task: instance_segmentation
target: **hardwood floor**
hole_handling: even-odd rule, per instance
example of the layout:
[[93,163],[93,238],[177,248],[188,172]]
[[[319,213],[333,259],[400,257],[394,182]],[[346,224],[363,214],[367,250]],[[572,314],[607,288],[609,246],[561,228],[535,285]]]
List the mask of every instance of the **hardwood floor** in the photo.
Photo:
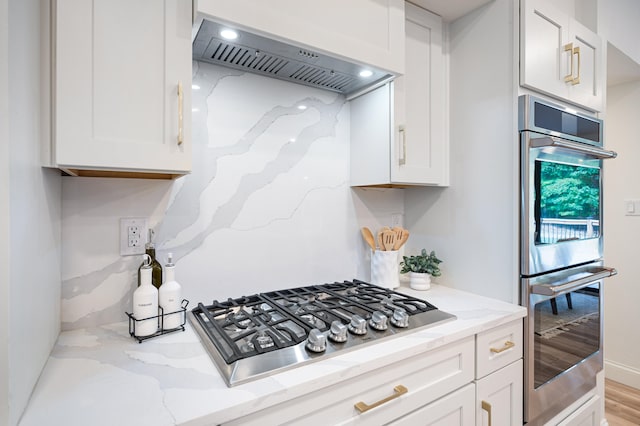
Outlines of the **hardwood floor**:
[[640,425],[640,390],[622,384],[605,378],[605,408],[606,418],[610,426],[623,426]]

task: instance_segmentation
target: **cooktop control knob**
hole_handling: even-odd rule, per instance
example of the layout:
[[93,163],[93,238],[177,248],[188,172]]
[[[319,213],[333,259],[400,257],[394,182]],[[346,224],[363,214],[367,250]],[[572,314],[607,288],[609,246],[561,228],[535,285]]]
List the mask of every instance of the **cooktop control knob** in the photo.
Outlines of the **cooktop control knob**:
[[351,321],[348,327],[350,332],[356,335],[363,335],[367,333],[367,325],[365,319],[355,313],[351,318]]
[[326,336],[318,329],[312,329],[309,333],[308,340],[307,338],[306,348],[310,351],[316,353],[320,353],[326,351]]
[[388,318],[383,312],[379,311],[374,311],[370,320],[369,321],[369,325],[376,330],[383,331],[388,328]]
[[327,337],[334,342],[338,343],[342,343],[346,341],[348,336],[347,335],[347,326],[341,322],[337,320],[331,322],[330,333]]
[[398,308],[394,310],[391,320],[391,322],[395,327],[402,328],[407,328],[409,325],[409,316],[405,310],[401,308]]

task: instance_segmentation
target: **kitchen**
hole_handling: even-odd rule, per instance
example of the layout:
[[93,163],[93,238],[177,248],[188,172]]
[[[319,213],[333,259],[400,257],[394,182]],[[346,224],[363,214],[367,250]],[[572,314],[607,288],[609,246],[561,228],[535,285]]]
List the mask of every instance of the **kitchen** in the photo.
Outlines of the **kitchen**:
[[[194,145],[194,165],[190,176],[172,181],[154,181],[58,177],[52,170],[38,168],[33,159],[37,157],[37,129],[23,117],[38,117],[39,94],[31,82],[38,81],[38,56],[11,54],[20,73],[11,75],[11,90],[24,89],[29,97],[9,91],[12,110],[10,135],[24,144],[13,144],[6,156],[11,194],[5,196],[13,214],[2,219],[12,238],[3,261],[7,262],[6,311],[10,318],[8,329],[13,361],[2,362],[12,390],[12,416],[19,416],[35,382],[57,336],[60,322],[65,331],[123,320],[138,259],[120,258],[117,241],[111,238],[120,217],[146,216],[156,226],[160,257],[172,250],[178,255],[177,276],[192,301],[231,297],[286,285],[292,286],[368,275],[367,253],[357,234],[360,226],[381,227],[395,214],[404,214],[404,225],[413,231],[408,249],[434,247],[445,261],[442,284],[512,302],[518,302],[518,288],[512,284],[517,274],[517,207],[512,194],[517,192],[517,149],[505,146],[515,132],[514,43],[506,23],[499,34],[474,23],[490,13],[501,14],[490,18],[505,23],[511,21],[513,11],[501,1],[452,22],[450,27],[451,63],[450,87],[451,109],[464,111],[459,101],[482,106],[489,119],[477,111],[450,115],[451,165],[449,188],[403,189],[349,189],[349,133],[347,112],[330,93],[292,88],[278,81],[265,86],[258,77],[205,66],[195,70],[194,84],[201,79],[200,90],[193,90],[193,107],[216,108],[205,123],[193,113],[193,140],[208,126],[208,147]],[[266,155],[275,155],[291,137],[302,141],[307,152],[290,152],[274,161],[276,169],[263,168],[267,157],[224,163],[215,156],[242,154],[229,141],[240,140],[246,128],[277,104],[291,106],[280,114],[288,120],[270,142],[272,151]],[[334,118],[336,126],[319,128],[321,143],[313,144],[304,130],[315,122],[320,111]],[[30,46],[38,45],[37,34],[26,28],[10,27],[10,37]],[[9,4],[10,16],[38,16],[37,3]],[[496,48],[474,56],[471,38],[489,40]],[[621,230],[615,240],[607,234],[607,260],[626,236]],[[215,81],[221,98],[236,104],[214,104],[207,96]],[[624,45],[635,38],[612,34],[608,37],[633,54],[635,46]],[[512,164],[514,168],[486,172],[486,163]],[[623,347],[618,369],[634,365]],[[617,139],[608,137],[607,146],[620,152],[620,160],[625,159],[624,147],[615,146]],[[210,283],[202,284],[202,268],[216,272]],[[251,247],[249,260],[244,253],[233,253],[225,247]],[[620,193],[611,208],[623,205],[619,200],[637,193],[630,187],[627,193]],[[511,126],[495,126],[495,117],[511,117]],[[284,261],[262,254],[277,246]],[[295,103],[303,100],[315,103],[302,113]],[[481,144],[463,144],[458,141],[476,140],[478,134],[486,135]],[[613,257],[609,262],[620,269],[622,279],[623,263]],[[38,197],[26,199],[18,194],[40,191]],[[482,209],[486,202],[496,206],[494,213]],[[242,181],[243,176],[258,173],[259,179]],[[205,216],[211,222],[187,227]],[[500,223],[501,230],[486,227],[485,223]],[[319,159],[332,162],[330,173]],[[25,337],[34,333],[40,338],[37,343]],[[40,317],[39,328],[35,330],[33,315]],[[495,85],[479,85],[477,81],[496,81]],[[489,57],[493,67],[480,66]],[[31,267],[34,257],[43,268]],[[475,78],[468,78],[468,69],[473,69]],[[33,293],[42,294],[37,300],[29,297]],[[220,153],[207,155],[209,147]],[[607,340],[619,333],[608,332]],[[241,268],[250,260],[252,268]],[[36,227],[25,226],[35,220]]]

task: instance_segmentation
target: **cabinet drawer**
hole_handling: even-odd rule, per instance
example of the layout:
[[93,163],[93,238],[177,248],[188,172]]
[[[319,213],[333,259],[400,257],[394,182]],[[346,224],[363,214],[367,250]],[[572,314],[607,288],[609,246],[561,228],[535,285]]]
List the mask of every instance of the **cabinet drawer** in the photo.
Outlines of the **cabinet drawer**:
[[481,378],[507,365],[523,356],[523,325],[521,320],[517,320],[499,327],[477,334],[476,374],[476,378]]
[[390,424],[393,426],[407,426],[422,425],[426,426],[445,425],[452,426],[456,425],[460,426],[473,425],[475,422],[474,412],[475,400],[475,384],[470,384],[451,394],[445,396],[430,404],[404,416]]
[[[232,421],[228,425],[301,424],[365,424],[378,425],[400,418],[403,414],[411,412],[471,382],[474,376],[474,338],[470,337],[460,341],[395,363],[388,366],[318,390],[306,395]],[[356,403],[363,402],[370,405],[394,395],[399,384],[407,388],[407,392],[361,414],[355,407]],[[366,350],[376,350],[374,346]]]

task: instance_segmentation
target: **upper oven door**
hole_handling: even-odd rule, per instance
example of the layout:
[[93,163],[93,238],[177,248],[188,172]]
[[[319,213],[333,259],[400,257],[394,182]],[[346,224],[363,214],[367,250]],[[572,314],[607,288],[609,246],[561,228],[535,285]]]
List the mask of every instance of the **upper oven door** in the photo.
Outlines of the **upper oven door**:
[[548,272],[600,259],[602,255],[602,159],[615,157],[615,153],[595,146],[531,131],[521,131],[521,188],[522,194],[521,217],[521,275],[528,276]]

